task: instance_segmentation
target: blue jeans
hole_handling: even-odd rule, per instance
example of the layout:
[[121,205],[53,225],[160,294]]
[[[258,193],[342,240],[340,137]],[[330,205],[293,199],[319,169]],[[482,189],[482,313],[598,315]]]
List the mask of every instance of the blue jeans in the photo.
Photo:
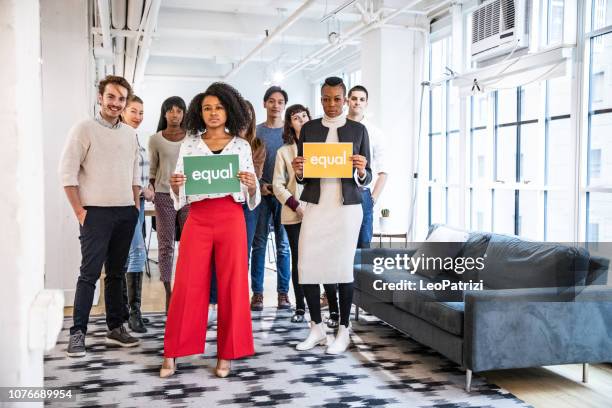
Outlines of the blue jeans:
[[289,289],[290,273],[290,250],[286,232],[281,222],[281,210],[282,206],[273,195],[262,196],[262,200],[259,206],[259,213],[252,246],[251,265],[251,288],[254,293],[263,293],[263,285],[267,242],[270,222],[270,218],[272,218],[277,254],[277,293],[288,293]]
[[359,248],[370,248],[370,244],[372,239],[373,233],[373,210],[374,204],[372,198],[371,192],[369,188],[362,188],[362,200],[363,218],[359,234],[357,246]]
[[[259,207],[257,207],[251,211],[249,209],[247,204],[243,204],[243,208],[246,225],[247,237],[247,261],[249,261],[251,250],[252,243],[255,232]],[[213,304],[217,304],[217,288],[216,273],[215,266],[213,261],[211,268],[211,280],[210,303]]]
[[146,256],[145,240],[143,234],[143,226],[145,215],[144,202],[144,198],[140,198],[140,209],[137,224],[132,239],[127,262],[127,273],[136,272],[143,272],[145,268]]

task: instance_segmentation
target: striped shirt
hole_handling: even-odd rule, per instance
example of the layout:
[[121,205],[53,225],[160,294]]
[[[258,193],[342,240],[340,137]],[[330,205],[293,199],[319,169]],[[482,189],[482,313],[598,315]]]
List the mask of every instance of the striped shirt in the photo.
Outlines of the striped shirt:
[[101,115],[99,111],[97,114],[96,112],[95,118],[96,122],[97,122],[103,126],[110,129],[118,129],[121,125],[122,124],[121,120],[117,120],[117,123],[113,124],[104,119]]
[[[139,142],[138,137],[136,137],[138,146],[139,161],[139,165],[141,173],[140,176],[141,182],[141,186],[143,190],[148,186],[149,182],[149,166],[150,164],[148,155],[145,148],[141,146]],[[141,195],[143,194],[141,191]]]

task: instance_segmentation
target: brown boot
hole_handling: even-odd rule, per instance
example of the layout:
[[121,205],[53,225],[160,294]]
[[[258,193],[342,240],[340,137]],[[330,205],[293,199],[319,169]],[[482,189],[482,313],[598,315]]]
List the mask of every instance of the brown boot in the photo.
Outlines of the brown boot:
[[262,311],[263,309],[263,294],[261,293],[253,293],[250,306],[252,311]]
[[287,293],[279,293],[278,296],[278,309],[283,309],[283,310],[287,309],[291,309],[291,304]]
[[165,304],[166,314],[168,313],[169,305],[170,305],[171,293],[171,283],[169,282],[163,282],[164,287],[166,296],[166,302]]

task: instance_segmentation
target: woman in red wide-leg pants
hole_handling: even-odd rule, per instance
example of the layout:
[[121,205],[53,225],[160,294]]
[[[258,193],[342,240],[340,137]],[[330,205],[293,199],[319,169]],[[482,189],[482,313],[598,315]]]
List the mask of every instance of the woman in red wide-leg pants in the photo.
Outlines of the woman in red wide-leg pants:
[[176,271],[176,276],[167,320],[164,347],[164,357],[177,357],[203,353],[205,342],[208,314],[211,274],[211,261],[213,255],[216,266],[218,287],[218,357],[227,361],[254,354],[251,318],[249,305],[248,268],[246,250],[246,230],[242,207],[228,196],[222,198],[202,200],[191,204],[190,212],[182,234]]
[[[206,91],[195,96],[189,106],[186,122],[188,132],[181,146],[175,172],[170,176],[171,194],[176,210],[190,204],[190,211],[181,236],[174,285],[167,317],[164,344],[164,357],[159,377],[168,378],[176,372],[176,357],[204,353],[209,304],[211,277],[211,266],[213,259],[216,271],[218,298],[217,335],[218,353],[215,374],[220,377],[229,376],[232,360],[254,354],[254,349],[249,299],[246,233],[246,226],[242,204],[245,203],[252,210],[260,203],[261,195],[252,160],[252,151],[249,143],[242,135],[250,120],[248,105],[236,89],[225,83],[212,83]],[[201,182],[208,182],[210,189],[192,190],[193,185],[186,186],[186,170],[192,176],[200,170],[184,169],[185,157],[204,157],[229,155],[223,171],[211,172],[208,179],[201,177]],[[211,171],[207,166],[219,160],[206,160],[201,161],[202,173]],[[238,184],[229,182],[234,176],[239,180]],[[232,165],[238,158],[238,167]]]

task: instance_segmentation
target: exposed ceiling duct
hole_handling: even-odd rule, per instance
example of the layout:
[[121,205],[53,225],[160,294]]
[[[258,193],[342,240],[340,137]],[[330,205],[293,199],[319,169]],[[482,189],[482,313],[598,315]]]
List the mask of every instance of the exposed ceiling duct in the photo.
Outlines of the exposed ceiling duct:
[[326,58],[332,55],[345,46],[347,42],[359,37],[376,28],[383,26],[396,17],[417,6],[422,0],[415,0],[382,18],[370,22],[366,24],[362,23],[356,25],[346,32],[342,34],[340,38],[336,43],[325,46],[311,54],[299,62],[288,69],[283,73],[284,79],[302,69],[306,68],[312,62]]
[[106,75],[111,74],[122,76],[137,87],[142,80],[149,55],[152,35],[156,28],[161,0],[97,0],[96,18],[97,26],[93,28],[92,32],[94,36],[94,53],[99,79]]
[[307,0],[290,16],[260,43],[244,58],[227,73],[224,77],[225,81],[233,76],[244,67],[246,63],[250,60],[259,52],[268,45],[276,38],[280,35],[299,19],[310,6],[315,3],[316,0]]

